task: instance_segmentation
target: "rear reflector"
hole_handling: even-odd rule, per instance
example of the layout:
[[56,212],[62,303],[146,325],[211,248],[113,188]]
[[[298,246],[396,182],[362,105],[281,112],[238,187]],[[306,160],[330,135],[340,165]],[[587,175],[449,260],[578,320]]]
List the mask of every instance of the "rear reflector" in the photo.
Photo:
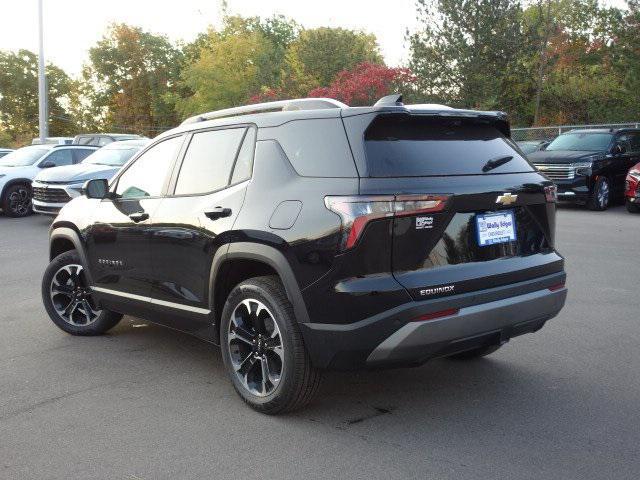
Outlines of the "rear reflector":
[[454,308],[422,315],[411,320],[412,322],[419,321],[427,321],[436,319],[449,316],[456,315],[460,310]]
[[561,284],[557,284],[547,288],[549,289],[547,290],[553,291],[551,292],[556,291],[562,289],[566,286],[565,285],[564,283],[559,283]]
[[325,196],[325,204],[328,209],[339,215],[342,221],[342,235],[340,249],[347,250],[353,247],[369,222],[380,218],[405,216],[438,212],[445,208],[449,195],[425,195],[420,194],[416,195],[340,196]]

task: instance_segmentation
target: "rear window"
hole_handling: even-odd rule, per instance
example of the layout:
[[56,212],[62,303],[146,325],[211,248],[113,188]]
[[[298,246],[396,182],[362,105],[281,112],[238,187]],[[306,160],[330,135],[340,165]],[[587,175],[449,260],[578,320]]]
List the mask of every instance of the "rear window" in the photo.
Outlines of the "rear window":
[[490,124],[473,119],[451,119],[416,117],[383,116],[378,118],[370,125],[365,134],[365,147],[369,171],[372,177],[402,177],[460,175],[529,172],[534,170],[517,148],[514,143]]

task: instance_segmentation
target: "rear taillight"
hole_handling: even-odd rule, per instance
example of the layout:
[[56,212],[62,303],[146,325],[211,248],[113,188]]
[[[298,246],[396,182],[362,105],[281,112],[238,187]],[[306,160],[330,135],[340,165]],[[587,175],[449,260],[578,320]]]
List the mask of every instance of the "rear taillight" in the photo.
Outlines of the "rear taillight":
[[556,203],[557,201],[557,187],[556,185],[552,185],[550,186],[545,186],[544,189],[546,201],[550,203]]
[[351,249],[357,242],[367,224],[373,220],[382,218],[439,212],[445,208],[449,195],[381,195],[379,196],[325,196],[325,204],[328,209],[339,215],[342,221],[342,233],[340,245],[341,250]]

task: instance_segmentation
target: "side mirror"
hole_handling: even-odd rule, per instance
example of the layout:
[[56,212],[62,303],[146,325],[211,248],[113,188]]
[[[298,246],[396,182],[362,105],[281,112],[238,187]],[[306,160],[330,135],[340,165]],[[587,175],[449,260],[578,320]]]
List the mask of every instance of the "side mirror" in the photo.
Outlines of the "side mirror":
[[93,179],[85,182],[83,186],[83,193],[87,198],[96,199],[103,199],[108,197],[109,191],[108,186],[108,181],[104,179]]
[[624,146],[620,144],[617,144],[613,147],[612,152],[615,156],[616,155],[622,154],[626,152],[626,150]]
[[40,166],[40,168],[51,168],[56,166],[54,162],[50,161],[44,161]]

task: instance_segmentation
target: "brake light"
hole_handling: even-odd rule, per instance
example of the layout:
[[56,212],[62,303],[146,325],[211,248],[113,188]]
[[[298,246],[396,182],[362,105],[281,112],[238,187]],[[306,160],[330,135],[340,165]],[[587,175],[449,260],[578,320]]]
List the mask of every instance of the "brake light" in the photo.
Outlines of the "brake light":
[[553,185],[549,186],[545,186],[544,189],[546,201],[550,203],[556,203],[558,198],[557,193],[557,187],[556,185]]
[[438,212],[444,209],[449,196],[445,195],[381,195],[377,196],[325,196],[325,204],[328,209],[339,215],[342,221],[342,233],[340,245],[341,250],[351,249],[357,242],[368,223],[374,220],[382,218],[405,216],[417,214]]
[[564,283],[560,283],[547,288],[552,292],[557,291],[562,289],[565,288],[565,284]]
[[453,309],[449,309],[422,315],[411,320],[412,322],[419,321],[427,321],[445,317],[455,315],[459,312],[459,309],[451,308]]

